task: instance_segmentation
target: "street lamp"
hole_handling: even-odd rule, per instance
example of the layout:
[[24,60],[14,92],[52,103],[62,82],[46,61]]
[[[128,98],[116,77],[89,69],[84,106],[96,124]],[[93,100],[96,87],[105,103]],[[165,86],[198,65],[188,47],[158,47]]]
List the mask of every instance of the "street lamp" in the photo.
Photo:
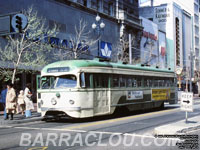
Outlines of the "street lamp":
[[97,15],[95,19],[96,21],[97,22],[92,24],[92,30],[93,28],[95,32],[96,31],[98,35],[99,40],[98,41],[98,56],[99,58],[100,46],[100,37],[103,30],[105,26],[105,25],[98,14]]

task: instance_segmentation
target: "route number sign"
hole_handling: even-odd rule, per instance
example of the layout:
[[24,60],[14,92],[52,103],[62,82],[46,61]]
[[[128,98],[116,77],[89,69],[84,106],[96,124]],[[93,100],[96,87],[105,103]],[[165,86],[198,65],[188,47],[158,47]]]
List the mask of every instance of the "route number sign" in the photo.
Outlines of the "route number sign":
[[191,92],[181,92],[181,110],[184,111],[189,112],[193,112],[193,93]]

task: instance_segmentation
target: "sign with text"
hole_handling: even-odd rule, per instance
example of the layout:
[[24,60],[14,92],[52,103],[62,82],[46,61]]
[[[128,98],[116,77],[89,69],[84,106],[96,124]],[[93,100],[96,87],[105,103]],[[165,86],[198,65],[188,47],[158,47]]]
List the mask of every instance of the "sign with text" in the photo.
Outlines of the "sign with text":
[[168,18],[170,17],[170,12],[171,14],[170,9],[166,4],[166,6],[162,6],[156,7],[154,9],[154,21],[159,24],[165,24],[166,23]]
[[127,94],[127,100],[132,100],[139,99],[143,99],[143,91],[128,91]]
[[191,92],[182,92],[181,95],[181,106],[180,104],[181,108],[182,111],[193,112],[193,93]]
[[152,89],[152,100],[169,100],[170,98],[170,89]]

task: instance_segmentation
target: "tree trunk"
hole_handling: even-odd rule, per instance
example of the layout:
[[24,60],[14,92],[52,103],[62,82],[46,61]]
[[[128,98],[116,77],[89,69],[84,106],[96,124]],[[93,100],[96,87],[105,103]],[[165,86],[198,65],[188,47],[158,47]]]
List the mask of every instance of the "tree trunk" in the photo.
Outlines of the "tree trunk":
[[22,49],[18,57],[18,59],[13,72],[12,79],[12,84],[14,84],[16,72],[21,58],[21,55],[23,51]]
[[78,52],[74,51],[74,59],[77,59],[77,53]]
[[12,79],[12,84],[14,84],[16,72],[17,70],[17,68],[15,68],[13,72]]

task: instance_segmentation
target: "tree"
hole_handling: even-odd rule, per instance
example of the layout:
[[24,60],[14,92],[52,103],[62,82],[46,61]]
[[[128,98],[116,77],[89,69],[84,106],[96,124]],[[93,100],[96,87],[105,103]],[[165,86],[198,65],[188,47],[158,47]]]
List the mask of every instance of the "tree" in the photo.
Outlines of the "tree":
[[[117,43],[114,47],[115,47],[116,51],[114,51],[112,55],[113,55],[113,58],[117,58],[118,59],[113,61],[120,61],[125,63],[129,63],[129,43],[128,34],[124,34]],[[134,42],[136,38],[136,37],[132,35],[131,40],[132,43],[131,44],[132,46],[131,47],[133,51],[135,47]],[[139,63],[139,60],[134,58],[132,60],[132,64],[136,64]]]
[[94,45],[98,43],[99,38],[93,38],[92,35],[92,30],[90,30],[86,27],[88,27],[88,23],[82,19],[81,18],[78,25],[75,25],[74,31],[74,35],[70,36],[69,39],[69,45],[67,48],[63,48],[57,47],[55,52],[54,54],[57,58],[58,59],[62,60],[71,59],[79,59],[82,55],[86,54],[85,55],[93,56],[89,53],[92,51],[93,51]]
[[49,29],[48,25],[46,23],[44,18],[40,17],[38,17],[38,13],[34,10],[32,5],[27,11],[25,9],[22,13],[26,16],[28,20],[28,24],[26,28],[21,32],[14,35],[8,35],[5,39],[7,44],[4,44],[6,45],[0,47],[0,57],[3,62],[11,64],[10,65],[13,70],[12,72],[8,69],[5,70],[2,66],[0,69],[2,74],[9,76],[11,72],[12,74],[12,83],[14,83],[16,74],[19,70],[19,66],[22,70],[26,70],[25,67],[28,67],[29,70],[34,70],[38,67],[40,67],[48,63],[47,54],[53,49],[50,45],[45,43],[45,39],[46,40],[51,36],[55,36],[58,32],[58,28],[55,24],[52,29]]

